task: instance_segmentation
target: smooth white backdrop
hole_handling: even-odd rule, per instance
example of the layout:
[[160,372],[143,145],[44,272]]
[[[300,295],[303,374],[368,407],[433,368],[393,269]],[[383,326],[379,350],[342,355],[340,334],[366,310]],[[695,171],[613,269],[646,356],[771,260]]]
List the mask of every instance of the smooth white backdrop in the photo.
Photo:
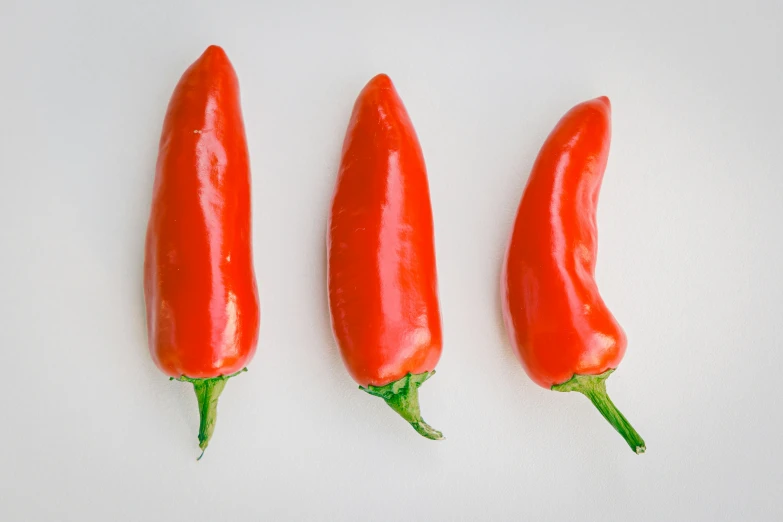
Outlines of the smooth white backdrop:
[[[342,520],[602,520],[781,520],[783,487],[781,371],[783,364],[783,177],[780,170],[783,116],[781,50],[782,5],[778,0],[707,3],[699,1],[444,2],[74,1],[3,0],[0,4],[0,385],[0,521]],[[170,93],[184,69],[212,43],[225,47],[239,75],[253,171],[254,251],[263,314],[259,350],[247,373],[230,381],[222,397],[216,434],[204,459],[197,463],[197,411],[191,386],[166,379],[147,354],[141,286],[143,246],[160,127]],[[345,128],[354,99],[366,81],[379,71],[391,75],[417,128],[430,174],[445,347],[437,375],[420,390],[424,417],[448,437],[442,444],[424,440],[378,399],[359,391],[344,369],[330,332],[325,294],[325,222]],[[604,297],[630,338],[625,360],[608,382],[610,394],[648,442],[648,454],[636,456],[582,396],[541,390],[527,378],[512,354],[500,318],[498,279],[502,253],[528,172],[542,141],[563,113],[579,101],[606,94],[613,103],[613,141],[598,212],[599,239],[598,278]]]

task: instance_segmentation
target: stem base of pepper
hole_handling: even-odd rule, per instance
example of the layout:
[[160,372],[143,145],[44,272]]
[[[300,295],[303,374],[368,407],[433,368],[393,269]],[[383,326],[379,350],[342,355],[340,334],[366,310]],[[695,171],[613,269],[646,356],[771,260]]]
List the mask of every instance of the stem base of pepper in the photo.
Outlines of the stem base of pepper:
[[178,378],[171,377],[170,380],[174,380],[192,383],[197,397],[199,410],[200,421],[198,438],[199,442],[199,446],[202,452],[197,461],[202,458],[214,431],[217,417],[217,408],[218,400],[225,386],[227,380],[230,378],[247,371],[247,367],[233,374],[211,378],[191,378],[183,375]]
[[419,374],[408,374],[398,380],[383,386],[377,386],[369,385],[365,387],[359,386],[360,389],[372,395],[383,398],[387,404],[412,426],[420,435],[431,440],[444,440],[443,434],[429,425],[422,419],[418,397],[418,388],[430,377],[435,374],[435,370]]
[[582,375],[576,374],[568,381],[551,387],[553,391],[568,392],[575,391],[583,394],[589,399],[607,421],[614,427],[637,454],[643,454],[646,450],[646,445],[643,439],[619,410],[612,402],[606,390],[606,380],[615,369],[610,369],[605,372],[597,375]]

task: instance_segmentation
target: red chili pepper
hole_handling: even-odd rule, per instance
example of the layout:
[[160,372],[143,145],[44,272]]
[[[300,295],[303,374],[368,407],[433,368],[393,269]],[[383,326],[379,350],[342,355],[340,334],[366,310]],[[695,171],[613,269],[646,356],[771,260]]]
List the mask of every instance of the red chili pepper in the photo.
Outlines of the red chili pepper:
[[248,155],[236,73],[221,47],[211,46],[183,74],[170,100],[161,135],[151,211],[147,234],[144,279],[149,345],[152,358],[162,371],[173,378],[193,383],[198,400],[200,417],[199,446],[203,450],[207,447],[215,426],[218,398],[229,378],[242,371],[254,355],[258,336],[259,316],[258,298],[252,258],[250,175]]
[[423,421],[420,413],[417,388],[432,375],[441,353],[442,339],[437,291],[432,214],[424,159],[412,123],[389,77],[382,74],[373,78],[361,92],[355,104],[346,135],[328,229],[328,291],[333,330],[349,372],[364,391],[382,398],[423,436],[435,440],[443,436]]
[[528,375],[541,386],[558,391],[576,391],[586,395],[637,454],[645,451],[645,442],[608,398],[604,381],[618,367],[626,348],[626,336],[601,298],[594,277],[597,250],[596,205],[609,151],[611,128],[611,110],[608,98],[600,97],[576,106],[562,118],[545,142],[535,162],[520,204],[503,269],[503,302],[505,322],[514,346]]

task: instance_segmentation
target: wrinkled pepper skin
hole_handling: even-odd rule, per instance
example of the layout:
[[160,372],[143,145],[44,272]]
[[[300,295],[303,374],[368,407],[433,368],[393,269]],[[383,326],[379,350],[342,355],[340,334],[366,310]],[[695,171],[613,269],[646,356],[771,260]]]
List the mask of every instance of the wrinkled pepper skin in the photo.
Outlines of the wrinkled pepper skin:
[[255,353],[259,326],[259,306],[252,254],[250,173],[248,152],[241,110],[237,75],[221,47],[211,46],[183,74],[170,100],[160,140],[150,217],[147,231],[144,279],[149,349],[154,362],[168,376],[193,383],[198,397],[201,420],[199,438],[201,449],[206,448],[214,426],[218,397],[228,377],[244,369]]
[[348,371],[362,389],[383,398],[421,434],[432,439],[441,439],[442,435],[424,423],[420,415],[416,390],[433,372],[441,354],[442,340],[433,233],[433,221],[425,163],[415,131],[403,104],[388,76],[382,74],[373,78],[361,92],[355,104],[346,135],[328,226],[327,250],[328,266],[328,294],[333,332]]
[[611,403],[605,390],[605,379],[619,364],[626,350],[626,336],[602,299],[594,278],[597,248],[596,207],[609,152],[611,133],[611,108],[608,98],[601,97],[577,105],[566,114],[547,138],[535,162],[521,200],[503,266],[501,291],[505,324],[512,343],[526,372],[539,386],[560,391],[578,391],[588,396],[638,454],[646,449],[644,442]]

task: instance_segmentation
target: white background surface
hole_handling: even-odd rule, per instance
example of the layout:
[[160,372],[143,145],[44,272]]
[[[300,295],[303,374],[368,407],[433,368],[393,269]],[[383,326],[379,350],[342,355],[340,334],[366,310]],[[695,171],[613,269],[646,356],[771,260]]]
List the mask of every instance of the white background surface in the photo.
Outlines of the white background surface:
[[[733,2],[544,2],[352,2],[274,6],[271,2],[95,1],[48,2],[3,0],[0,6],[0,339],[2,358],[0,448],[0,519],[4,521],[341,520],[782,520],[781,391],[783,290],[781,40],[783,6],[779,1]],[[196,398],[188,384],[171,382],[155,368],[147,353],[141,285],[144,238],[160,127],[169,96],[182,72],[212,42],[225,47],[239,75],[253,171],[254,247],[262,310],[260,349],[247,374],[231,380],[222,397],[216,434],[204,459],[198,463]],[[391,75],[416,126],[428,165],[434,215],[445,348],[436,376],[421,389],[424,417],[449,438],[441,444],[423,440],[380,400],[358,391],[342,365],[329,328],[325,294],[324,227],[346,124],[357,93],[379,71]],[[600,250],[597,275],[604,297],[630,338],[626,359],[609,381],[610,394],[648,442],[648,453],[637,457],[583,397],[540,389],[527,378],[511,352],[500,320],[498,284],[501,257],[525,179],[545,135],[573,104],[604,93],[613,101],[613,142],[599,208]]]

